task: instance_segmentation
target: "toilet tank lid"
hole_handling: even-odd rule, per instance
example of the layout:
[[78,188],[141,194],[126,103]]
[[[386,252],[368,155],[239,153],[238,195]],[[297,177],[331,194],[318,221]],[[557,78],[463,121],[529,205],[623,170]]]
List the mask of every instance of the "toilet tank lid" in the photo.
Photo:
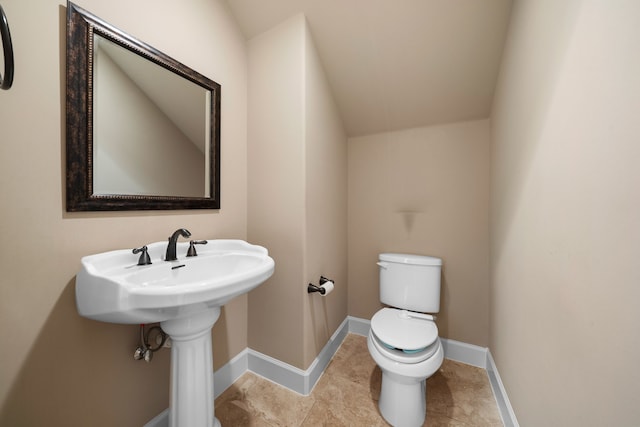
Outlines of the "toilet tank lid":
[[389,253],[383,253],[379,255],[379,260],[382,261],[398,263],[417,265],[438,266],[442,266],[442,261],[440,258],[428,256],[411,254]]

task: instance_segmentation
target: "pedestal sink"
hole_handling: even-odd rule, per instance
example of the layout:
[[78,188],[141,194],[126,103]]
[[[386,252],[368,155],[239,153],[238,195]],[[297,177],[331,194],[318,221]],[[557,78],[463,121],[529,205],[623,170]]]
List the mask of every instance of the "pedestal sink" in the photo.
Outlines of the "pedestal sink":
[[82,267],[76,278],[76,300],[79,313],[85,317],[104,322],[132,324],[161,322],[161,327],[172,338],[171,359],[171,393],[169,426],[176,427],[220,426],[214,416],[211,329],[220,315],[220,307],[233,298],[247,292],[261,284],[273,274],[274,262],[265,248],[239,240],[210,240],[198,247],[198,257],[185,257],[189,243],[177,243],[178,261],[163,261],[167,242],[158,242],[147,245],[152,265],[137,265],[138,258],[130,249],[107,252],[82,258]]

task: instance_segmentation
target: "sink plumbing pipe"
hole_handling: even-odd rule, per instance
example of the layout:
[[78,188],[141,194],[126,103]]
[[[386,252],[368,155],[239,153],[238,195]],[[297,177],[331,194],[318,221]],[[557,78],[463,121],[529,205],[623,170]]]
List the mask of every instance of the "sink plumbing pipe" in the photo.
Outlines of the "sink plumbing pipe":
[[[134,359],[139,360],[144,359],[148,364],[151,360],[154,352],[155,352],[162,348],[167,340],[168,336],[158,325],[150,327],[148,330],[145,330],[145,324],[140,324],[140,343],[134,353]],[[155,341],[157,345],[154,347],[149,344],[149,338],[153,332],[155,335]]]

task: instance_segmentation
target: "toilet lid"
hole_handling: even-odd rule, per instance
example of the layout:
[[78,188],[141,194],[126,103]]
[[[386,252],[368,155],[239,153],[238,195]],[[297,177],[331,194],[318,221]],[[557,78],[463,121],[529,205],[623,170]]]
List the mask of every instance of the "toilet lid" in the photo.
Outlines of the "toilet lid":
[[404,310],[389,308],[383,308],[376,313],[371,320],[371,328],[374,334],[384,343],[392,347],[409,352],[414,351],[419,351],[429,346],[435,342],[438,337],[438,330],[436,325],[433,321],[415,317],[411,317],[411,313]]

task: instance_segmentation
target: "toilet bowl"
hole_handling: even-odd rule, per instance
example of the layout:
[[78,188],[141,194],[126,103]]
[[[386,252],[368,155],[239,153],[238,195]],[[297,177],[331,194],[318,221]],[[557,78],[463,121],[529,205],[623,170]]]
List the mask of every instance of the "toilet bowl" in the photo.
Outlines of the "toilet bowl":
[[[406,311],[390,308],[383,308],[373,317],[367,340],[369,352],[382,372],[382,385],[378,404],[380,412],[387,422],[396,427],[414,427],[423,425],[426,412],[426,380],[440,368],[444,358],[444,354],[441,342],[437,335],[437,328],[432,320],[406,318]],[[409,346],[408,350],[392,345],[388,341],[396,343],[403,342]],[[388,335],[393,331],[397,332],[392,336]]]

